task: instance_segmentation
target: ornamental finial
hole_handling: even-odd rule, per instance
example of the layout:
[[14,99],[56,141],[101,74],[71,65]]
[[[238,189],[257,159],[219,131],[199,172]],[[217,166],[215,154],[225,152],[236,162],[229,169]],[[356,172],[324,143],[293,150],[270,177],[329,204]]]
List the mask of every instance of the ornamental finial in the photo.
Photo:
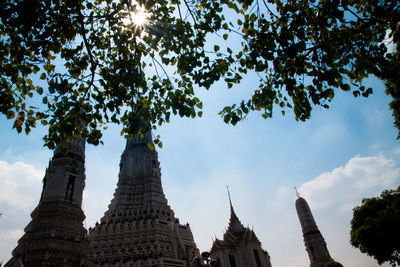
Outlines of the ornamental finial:
[[298,191],[296,186],[294,187],[297,197],[300,198],[300,195]]
[[227,184],[227,188],[228,196],[231,208],[234,207],[232,205],[230,193],[228,185]]

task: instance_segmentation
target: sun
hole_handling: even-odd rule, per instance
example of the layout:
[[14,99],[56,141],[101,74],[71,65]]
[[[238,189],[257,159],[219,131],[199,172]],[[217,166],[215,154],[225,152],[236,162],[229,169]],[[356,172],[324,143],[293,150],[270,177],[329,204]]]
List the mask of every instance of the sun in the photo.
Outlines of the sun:
[[136,5],[135,11],[131,12],[130,15],[132,23],[137,26],[144,26],[147,22],[148,24],[148,19],[150,15],[143,6]]

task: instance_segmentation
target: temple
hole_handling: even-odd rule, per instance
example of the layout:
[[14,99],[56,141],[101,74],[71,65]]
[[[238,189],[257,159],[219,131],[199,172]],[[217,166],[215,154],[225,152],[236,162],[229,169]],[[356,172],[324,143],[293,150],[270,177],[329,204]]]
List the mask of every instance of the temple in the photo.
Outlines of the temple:
[[[61,146],[57,147],[45,173],[42,192],[39,203],[31,215],[32,219],[12,253],[12,257],[4,266],[9,267],[63,266],[68,267],[78,266],[93,267],[201,267],[208,266],[231,267],[271,267],[270,257],[267,251],[262,248],[261,243],[253,230],[243,226],[235,212],[229,192],[230,220],[222,239],[215,239],[210,251],[200,254],[193,237],[189,224],[181,224],[168,203],[162,189],[160,164],[156,150],[151,148],[153,143],[151,131],[144,134],[127,140],[125,149],[121,157],[118,183],[112,200],[103,216],[88,233],[83,224],[85,216],[81,208],[83,191],[85,186],[85,139],[74,136],[71,141]],[[296,202],[296,208],[303,234],[305,246],[311,262],[310,267],[321,267],[334,261],[329,254],[326,243],[317,226],[306,200],[298,195]]]
[[93,266],[172,266],[191,266],[192,259],[199,254],[189,224],[181,225],[168,204],[162,189],[160,165],[156,149],[150,149],[148,145],[152,143],[151,131],[141,137],[137,137],[127,140],[126,148],[121,157],[119,179],[116,191],[110,205],[101,220],[89,231],[90,251],[89,259]]
[[25,227],[25,233],[19,241],[17,246],[12,253],[13,256],[5,266],[8,267],[17,267],[27,266],[31,267],[40,266],[84,266],[88,252],[87,232],[83,225],[85,216],[81,208],[83,190],[85,186],[85,140],[79,137],[73,137],[71,142],[58,147],[55,151],[53,157],[50,161],[43,180],[43,188],[38,206],[34,210],[31,215],[32,221]]
[[236,214],[233,207],[228,189],[229,202],[230,204],[230,219],[228,228],[224,234],[222,240],[218,239],[215,240],[210,251],[210,257],[217,262],[218,262],[220,267],[271,267],[270,258],[268,252],[263,249],[259,240],[253,230],[243,226]]

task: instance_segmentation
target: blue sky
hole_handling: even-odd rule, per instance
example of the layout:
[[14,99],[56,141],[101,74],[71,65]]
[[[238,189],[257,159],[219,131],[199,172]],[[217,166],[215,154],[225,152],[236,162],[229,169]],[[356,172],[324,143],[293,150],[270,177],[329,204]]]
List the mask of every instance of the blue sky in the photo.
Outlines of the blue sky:
[[[204,118],[190,119],[174,118],[170,124],[163,125],[155,134],[160,134],[164,144],[163,148],[158,150],[164,190],[169,203],[182,223],[190,222],[196,243],[201,251],[210,249],[213,238],[221,238],[229,222],[229,204],[225,187],[229,185],[234,207],[243,224],[254,229],[264,248],[270,253],[272,265],[276,267],[308,266],[309,262],[303,243],[301,230],[294,205],[296,197],[293,187],[297,186],[300,192],[308,201],[318,225],[327,243],[332,257],[346,266],[359,267],[379,266],[374,260],[349,245],[350,222],[354,205],[360,204],[362,198],[378,195],[383,189],[397,187],[400,181],[400,147],[396,139],[397,133],[392,124],[393,120],[388,105],[390,99],[383,93],[384,88],[381,82],[373,79],[367,81],[376,90],[368,99],[360,98],[356,99],[349,94],[338,92],[329,110],[315,107],[309,122],[296,122],[291,114],[283,116],[277,111],[272,119],[265,120],[257,113],[252,114],[244,121],[235,126],[225,125],[217,113],[224,105],[237,101],[248,94],[255,81],[249,77],[240,85],[228,91],[223,84],[216,84],[207,92],[199,92],[204,102]],[[11,128],[12,124],[2,116],[0,120],[0,180],[0,210],[3,214],[0,218],[0,260],[6,261],[29,220],[30,213],[38,203],[44,171],[53,152],[42,147],[43,128],[36,129],[28,136],[16,134]],[[87,217],[86,227],[92,226],[105,212],[114,192],[117,180],[119,160],[125,144],[117,126],[111,126],[104,136],[105,146],[87,146],[86,161],[86,185],[83,207]]]
[[[297,122],[289,111],[283,117],[277,109],[272,119],[264,120],[259,112],[254,112],[236,126],[227,125],[217,114],[225,105],[230,105],[250,96],[259,79],[255,74],[249,74],[239,85],[228,90],[224,83],[215,83],[209,91],[201,90],[196,91],[205,104],[203,118],[191,119],[173,118],[170,124],[162,125],[155,134],[160,134],[164,145],[158,152],[161,165],[163,188],[170,205],[181,223],[190,223],[197,245],[201,251],[210,249],[214,238],[221,238],[229,222],[229,202],[225,186],[229,186],[235,211],[243,224],[252,228],[271,257],[272,267],[291,267],[308,266],[309,262],[294,204],[296,197],[293,187],[297,187],[301,195],[308,201],[320,230],[325,238],[331,256],[345,266],[358,267],[368,267],[379,266],[374,260],[351,247],[349,243],[350,222],[353,207],[361,203],[362,198],[376,196],[384,189],[395,188],[400,184],[400,146],[396,138],[397,134],[388,105],[390,98],[385,95],[383,83],[375,79],[369,79],[366,85],[374,88],[374,94],[367,98],[355,98],[350,94],[338,90],[329,110],[315,106],[311,119],[306,122]],[[41,181],[52,152],[43,147],[42,137],[47,129],[42,127],[33,130],[29,136],[19,135],[12,129],[12,123],[1,115],[0,120],[0,241],[0,261],[7,261],[30,218],[30,214],[38,203],[42,185]],[[86,188],[84,194],[83,208],[87,218],[84,225],[88,228],[101,218],[112,198],[117,182],[119,160],[125,145],[118,126],[110,125],[104,136],[104,146],[86,146]],[[235,46],[238,40],[230,37],[227,43],[221,38],[211,39],[208,50],[213,51],[213,44],[221,44],[221,52],[228,46]]]

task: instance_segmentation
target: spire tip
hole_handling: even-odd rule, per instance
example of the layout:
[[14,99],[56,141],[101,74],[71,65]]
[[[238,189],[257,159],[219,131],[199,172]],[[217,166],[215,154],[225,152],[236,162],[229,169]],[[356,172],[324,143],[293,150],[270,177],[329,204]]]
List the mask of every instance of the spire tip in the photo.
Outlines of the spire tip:
[[295,191],[298,198],[300,198],[300,193],[298,191],[296,186],[294,186]]
[[227,190],[229,201],[231,208],[233,207],[232,204],[230,193],[228,185],[227,186]]

